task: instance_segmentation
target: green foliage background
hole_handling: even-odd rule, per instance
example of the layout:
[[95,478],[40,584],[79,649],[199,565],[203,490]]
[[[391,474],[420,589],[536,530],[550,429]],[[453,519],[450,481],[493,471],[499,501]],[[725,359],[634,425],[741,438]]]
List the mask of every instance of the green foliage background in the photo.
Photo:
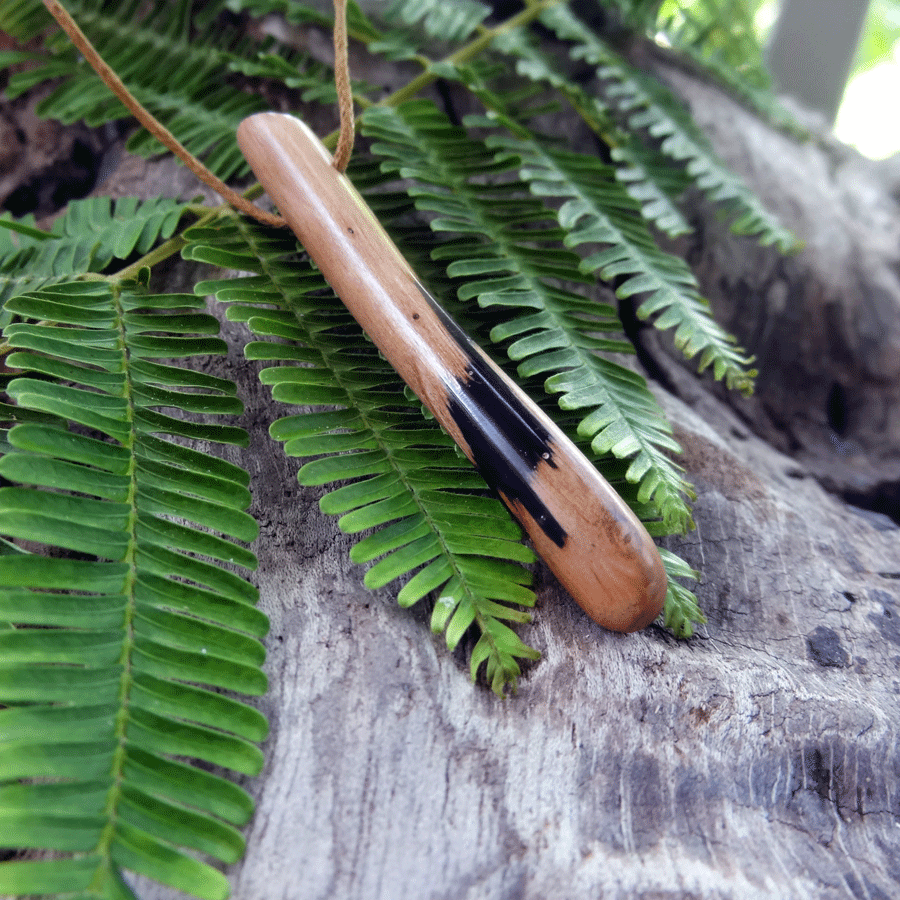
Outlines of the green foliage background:
[[[258,773],[266,722],[237,695],[262,694],[264,618],[248,574],[255,566],[247,473],[215,455],[214,445],[247,443],[243,431],[220,420],[242,410],[233,384],[184,363],[226,350],[202,298],[211,295],[254,336],[243,349],[286,412],[270,429],[287,454],[305,458],[300,483],[330,486],[320,505],[348,533],[363,535],[350,553],[373,589],[398,580],[402,606],[434,597],[431,625],[451,649],[472,632],[471,670],[500,694],[515,686],[522,661],[538,658],[515,631],[535,601],[521,530],[367,340],[288,233],[262,227],[224,208],[127,198],[74,201],[48,232],[29,219],[0,221],[0,286],[4,396],[0,442],[0,717],[0,845],[41,852],[41,858],[0,862],[0,894],[105,898],[133,897],[122,873],[128,869],[203,898],[226,897],[228,881],[206,858],[231,863],[243,853],[242,825],[252,812],[248,794],[208,768]],[[630,65],[616,44],[632,35],[660,37],[775,122],[783,119],[770,96],[746,6],[734,0],[690,4],[690,16],[646,0],[601,3],[586,21],[561,0],[534,0],[503,21],[477,0],[394,0],[376,21],[351,4],[350,37],[375,57],[415,63],[419,74],[385,98],[382,86],[355,82],[362,140],[350,174],[420,274],[459,321],[569,431],[657,537],[690,528],[692,490],[677,462],[671,428],[643,378],[613,358],[633,350],[614,306],[598,297],[598,279],[656,328],[671,330],[684,355],[735,390],[752,390],[751,360],[715,322],[687,264],[660,249],[655,236],[689,231],[678,200],[689,187],[708,194],[739,233],[789,250],[793,240],[719,159],[680,103],[661,83]],[[270,39],[249,37],[249,19],[274,13],[301,27],[331,28],[320,9],[289,0],[221,0],[203,4],[76,1],[70,10],[131,91],[221,178],[248,174],[233,137],[238,122],[274,96],[297,110],[336,102],[329,66]],[[12,98],[45,82],[54,88],[37,108],[43,116],[98,125],[127,115],[34,0],[0,0],[0,26],[28,48],[2,55]],[[148,267],[175,254],[242,274],[196,284],[194,295],[153,293]],[[663,623],[685,638],[704,617],[682,581],[693,574],[682,560],[663,551],[670,582]],[[575,153],[551,129],[559,109],[596,134],[601,153]],[[460,121],[429,92],[439,80],[478,108]],[[155,140],[137,128],[128,145],[136,153],[159,153]]]
[[869,9],[866,22],[850,75],[850,79],[891,57],[895,45],[900,39],[900,0],[874,0]]

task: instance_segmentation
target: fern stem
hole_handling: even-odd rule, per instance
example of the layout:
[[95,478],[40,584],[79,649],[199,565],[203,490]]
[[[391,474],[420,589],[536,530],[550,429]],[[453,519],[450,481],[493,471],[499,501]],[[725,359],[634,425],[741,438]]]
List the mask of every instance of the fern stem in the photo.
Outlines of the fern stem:
[[174,236],[148,253],[140,259],[116,273],[112,280],[118,283],[123,283],[137,278],[140,270],[144,268],[150,268],[176,254],[189,242],[179,234]]
[[[106,822],[96,846],[96,853],[107,864],[98,866],[93,886],[99,890],[109,877],[113,844],[116,839],[119,804],[122,798],[123,770],[127,760],[127,732],[129,720],[129,700],[132,684],[131,660],[134,652],[135,637],[134,630],[136,573],[137,521],[137,495],[136,460],[134,454],[134,412],[133,389],[127,362],[123,367],[125,380],[123,392],[127,400],[126,420],[129,426],[128,448],[131,454],[128,471],[129,483],[126,502],[130,507],[127,528],[129,538],[127,551],[123,560],[128,566],[123,593],[127,598],[122,629],[123,639],[119,661],[122,667],[117,704],[118,708],[113,733],[116,743],[110,769],[112,784],[106,799],[104,814]],[[127,361],[128,353],[127,338],[123,324],[125,311],[120,304],[119,288],[113,285],[112,292],[118,326],[122,355]]]
[[[440,64],[461,65],[475,58],[485,51],[496,38],[505,33],[531,23],[546,10],[558,5],[564,0],[530,0],[522,11],[494,27],[485,29],[473,40],[442,60]],[[435,70],[436,66],[429,62],[427,69],[404,86],[374,105],[379,106],[395,107],[410,99],[435,82],[440,77]]]

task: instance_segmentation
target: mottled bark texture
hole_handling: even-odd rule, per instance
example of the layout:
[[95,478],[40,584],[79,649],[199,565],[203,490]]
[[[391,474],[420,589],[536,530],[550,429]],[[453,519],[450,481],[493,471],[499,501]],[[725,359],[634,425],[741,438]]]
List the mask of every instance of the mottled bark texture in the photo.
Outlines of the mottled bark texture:
[[[426,610],[400,611],[389,589],[370,594],[347,557],[350,541],[317,511],[317,492],[296,487],[293,462],[265,434],[277,412],[236,348],[226,367],[240,382],[254,444],[242,458],[253,474],[263,606],[272,618],[267,668],[272,690],[260,704],[272,723],[264,774],[246,784],[259,800],[244,861],[229,872],[239,900],[570,900],[580,898],[868,900],[896,897],[900,888],[900,527],[873,509],[896,513],[900,465],[900,293],[897,280],[900,219],[888,178],[827,143],[800,145],[768,128],[717,91],[675,71],[668,72],[724,155],[803,239],[807,248],[789,260],[729,234],[703,203],[691,208],[697,230],[682,246],[719,314],[759,358],[759,392],[749,401],[730,399],[666,355],[665,341],[643,333],[651,360],[663,382],[657,389],[685,449],[683,464],[698,489],[695,533],[667,543],[704,572],[698,593],[710,622],[690,641],[678,642],[656,626],[630,637],[609,633],[592,623],[540,568],[537,620],[523,635],[544,654],[522,679],[518,696],[504,701],[468,681],[465,665],[428,634]],[[170,891],[141,883],[143,898],[172,897]]]
[[553,584],[542,584],[537,622],[525,635],[544,655],[508,702],[469,685],[463,666],[428,637],[423,615],[399,611],[388,591],[369,596],[345,561],[348,541],[314,511],[314,498],[285,486],[286,467],[259,444],[253,464],[263,519],[260,583],[273,622],[269,663],[273,689],[263,705],[273,724],[265,773],[249,785],[259,799],[245,862],[232,873],[239,898],[596,898],[888,898],[900,883],[900,754],[898,748],[900,530],[882,521],[874,525],[828,494],[799,466],[754,436],[714,400],[696,410],[663,395],[686,448],[685,461],[700,490],[696,533],[673,544],[705,572],[699,594],[711,620],[700,636],[681,644],[656,627],[626,638],[595,627]]

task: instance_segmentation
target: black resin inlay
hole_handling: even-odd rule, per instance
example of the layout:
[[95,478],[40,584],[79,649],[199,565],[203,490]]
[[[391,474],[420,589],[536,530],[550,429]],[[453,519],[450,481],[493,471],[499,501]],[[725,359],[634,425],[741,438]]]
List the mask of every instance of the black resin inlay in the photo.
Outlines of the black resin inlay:
[[497,372],[487,363],[471,340],[441,308],[422,286],[417,286],[454,340],[467,355],[466,373],[456,379],[456,389],[448,392],[448,411],[471,450],[476,467],[491,487],[524,508],[549,538],[559,547],[564,546],[568,535],[532,486],[537,467],[542,463],[552,468],[556,468],[548,432],[531,410],[524,406]]

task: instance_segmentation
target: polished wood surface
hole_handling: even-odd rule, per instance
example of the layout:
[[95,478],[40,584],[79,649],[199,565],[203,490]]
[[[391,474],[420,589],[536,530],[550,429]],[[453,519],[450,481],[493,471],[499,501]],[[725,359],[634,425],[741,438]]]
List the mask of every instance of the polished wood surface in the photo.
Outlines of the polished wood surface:
[[382,353],[452,437],[525,528],[535,548],[570,594],[597,623],[616,631],[634,631],[647,625],[661,613],[668,583],[659,553],[640,521],[569,439],[452,321],[429,294],[348,179],[332,167],[327,150],[302,121],[284,114],[260,113],[240,123],[238,143],[255,174],[333,289]]

